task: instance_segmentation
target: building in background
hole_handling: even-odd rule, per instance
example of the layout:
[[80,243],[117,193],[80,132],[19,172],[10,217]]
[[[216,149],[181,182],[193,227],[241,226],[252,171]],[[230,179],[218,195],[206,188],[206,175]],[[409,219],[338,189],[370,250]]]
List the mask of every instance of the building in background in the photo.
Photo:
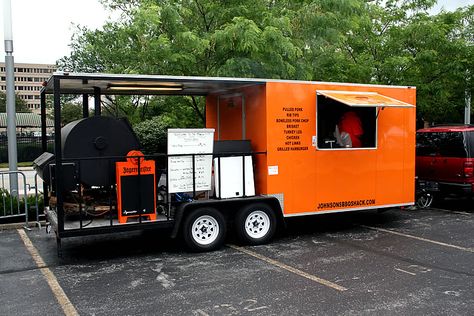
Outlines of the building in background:
[[[56,69],[56,65],[50,64],[39,64],[19,63],[15,63],[14,71],[15,83],[15,92],[21,99],[25,101],[29,109],[34,113],[40,113],[40,92],[43,82],[47,80]],[[0,91],[4,93],[6,92],[6,86],[5,63],[0,62]]]

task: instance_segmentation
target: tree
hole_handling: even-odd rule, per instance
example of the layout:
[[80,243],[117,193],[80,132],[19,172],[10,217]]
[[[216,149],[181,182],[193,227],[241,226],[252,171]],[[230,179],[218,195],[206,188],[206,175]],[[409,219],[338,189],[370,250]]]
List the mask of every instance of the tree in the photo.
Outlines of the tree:
[[[409,85],[417,87],[417,113],[420,119],[430,122],[462,122],[465,93],[472,94],[472,82],[469,78],[473,71],[473,36],[472,27],[474,6],[460,9],[455,12],[442,12],[434,17],[427,11],[437,2],[432,0],[391,0],[389,1],[368,1],[364,3],[357,1],[345,1],[332,8],[325,7],[321,4],[331,4],[331,1],[319,1],[318,10],[308,10],[303,16],[306,22],[316,25],[328,25],[328,28],[311,36],[306,35],[302,36],[308,43],[307,58],[318,71],[312,76],[318,80],[353,82],[398,85]],[[329,15],[325,10],[330,9]]]
[[442,13],[430,20],[426,17],[421,17],[406,29],[406,38],[410,39],[406,46],[412,58],[411,68],[407,70],[404,82],[417,85],[419,114],[423,115],[424,121],[435,122],[462,122],[463,114],[465,90],[473,91],[472,86],[468,87],[466,83],[466,74],[473,71],[472,56],[472,49],[462,33],[461,22],[465,13],[461,10],[453,13]]
[[252,1],[229,1],[222,3],[206,0],[176,0],[158,1],[148,0],[134,1],[134,5],[128,5],[123,1],[118,0],[104,2],[108,7],[122,10],[122,18],[120,22],[107,23],[102,30],[92,31],[81,27],[72,42],[73,52],[70,58],[61,59],[60,66],[79,70],[110,71],[124,73],[156,73],[174,75],[191,75],[261,77],[277,77],[286,78],[294,76],[298,68],[298,57],[302,55],[299,47],[292,42],[292,30],[289,18],[281,13],[282,8],[273,6],[273,1],[262,0]]
[[391,30],[387,45],[394,54],[382,68],[383,81],[390,84],[415,85],[417,89],[417,115],[427,122],[462,122],[465,91],[472,93],[473,87],[468,78],[468,74],[474,71],[472,49],[474,43],[470,37],[467,26],[472,25],[472,14],[474,6],[470,8],[465,8],[452,12],[442,12],[435,16],[431,16],[424,12],[418,13],[410,18],[409,22],[402,28]]
[[[282,8],[273,6],[271,1],[260,0],[254,1],[229,1],[224,4],[206,0],[179,0],[156,1],[148,0],[134,1],[133,5],[126,1],[103,1],[109,8],[121,10],[123,18],[117,22],[106,23],[102,30],[91,30],[79,27],[72,41],[72,55],[59,60],[59,67],[64,70],[122,73],[135,73],[158,74],[281,78],[308,79],[308,73],[300,59],[302,51],[293,40],[290,19],[281,13]],[[198,98],[183,98],[172,101],[181,103],[176,107],[181,109],[185,106],[191,108],[202,125],[204,118],[204,102]],[[132,98],[135,109],[153,105],[159,106],[166,103],[139,98]],[[112,107],[117,111],[117,106],[122,107],[121,103],[112,103]]]
[[413,0],[365,1],[353,0],[351,1],[313,1],[312,5],[316,9],[310,10],[304,7],[305,12],[301,15],[303,19],[301,25],[311,25],[310,29],[302,32],[312,32],[313,34],[303,36],[308,47],[308,59],[315,67],[314,79],[335,81],[369,83],[381,83],[390,84],[391,77],[386,76],[386,63],[394,63],[403,70],[403,49],[395,50],[393,46],[394,42],[398,44],[403,38],[394,38],[393,34],[406,28],[417,14],[426,14],[426,10],[433,6],[436,0]]
[[77,103],[68,102],[63,105],[61,111],[61,125],[63,126],[71,122],[82,118],[82,105]]
[[[28,108],[28,107],[25,101],[19,98],[18,95],[15,95],[15,104],[16,112],[19,113],[27,113],[32,111]],[[6,94],[0,91],[0,112],[6,113]]]
[[155,116],[152,118],[139,123],[134,126],[134,130],[139,138],[141,144],[142,150],[145,154],[155,154],[161,152],[166,151],[167,129],[173,127],[173,128],[186,127],[183,125],[176,125],[177,120],[168,114],[161,114],[163,115]]
[[[418,115],[429,122],[460,121],[464,96],[473,92],[473,6],[432,16],[428,11],[437,0],[301,0],[297,1],[247,0],[214,1],[208,0],[102,0],[104,5],[121,13],[121,20],[106,23],[102,29],[94,30],[79,27],[71,42],[72,54],[59,60],[60,69],[72,71],[246,77],[334,81],[418,86]],[[197,98],[134,97],[115,97],[105,105],[107,112],[116,115],[126,115],[137,123],[167,110],[172,112],[172,117],[202,126],[204,118],[204,100]]]

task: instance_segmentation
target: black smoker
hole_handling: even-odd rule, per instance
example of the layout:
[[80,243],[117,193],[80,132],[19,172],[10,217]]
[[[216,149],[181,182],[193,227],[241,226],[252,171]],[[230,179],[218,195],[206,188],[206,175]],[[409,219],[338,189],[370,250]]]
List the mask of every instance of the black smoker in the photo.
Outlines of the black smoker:
[[[95,186],[100,187],[115,184],[115,162],[126,155],[130,150],[138,150],[139,142],[127,120],[104,116],[94,116],[71,122],[61,129],[61,145],[63,161],[63,176],[64,190],[73,190],[79,184],[89,188]],[[54,154],[45,152],[33,162],[34,167],[40,177],[54,190],[54,167]],[[100,159],[104,157],[117,157],[112,159]]]

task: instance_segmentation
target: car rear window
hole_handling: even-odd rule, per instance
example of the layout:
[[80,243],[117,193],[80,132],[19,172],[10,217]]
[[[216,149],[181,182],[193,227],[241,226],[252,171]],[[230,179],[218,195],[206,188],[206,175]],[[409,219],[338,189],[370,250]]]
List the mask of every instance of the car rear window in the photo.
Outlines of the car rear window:
[[474,156],[474,131],[467,131],[469,132],[465,132],[466,142],[467,142],[467,146],[469,157],[469,158],[473,158]]
[[422,133],[417,133],[417,139],[416,154],[419,156],[432,156],[437,155],[447,157],[456,157],[463,158],[472,157],[472,151],[474,148],[474,136],[473,132],[424,132]]

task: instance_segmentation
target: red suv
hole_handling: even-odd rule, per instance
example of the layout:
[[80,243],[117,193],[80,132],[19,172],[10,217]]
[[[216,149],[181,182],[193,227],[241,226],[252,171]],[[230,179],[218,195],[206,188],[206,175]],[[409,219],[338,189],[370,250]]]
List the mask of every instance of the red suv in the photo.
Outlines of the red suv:
[[416,174],[419,180],[424,186],[442,194],[457,193],[472,194],[474,191],[474,125],[464,125],[456,126],[441,126],[422,129],[417,131],[416,160]]

